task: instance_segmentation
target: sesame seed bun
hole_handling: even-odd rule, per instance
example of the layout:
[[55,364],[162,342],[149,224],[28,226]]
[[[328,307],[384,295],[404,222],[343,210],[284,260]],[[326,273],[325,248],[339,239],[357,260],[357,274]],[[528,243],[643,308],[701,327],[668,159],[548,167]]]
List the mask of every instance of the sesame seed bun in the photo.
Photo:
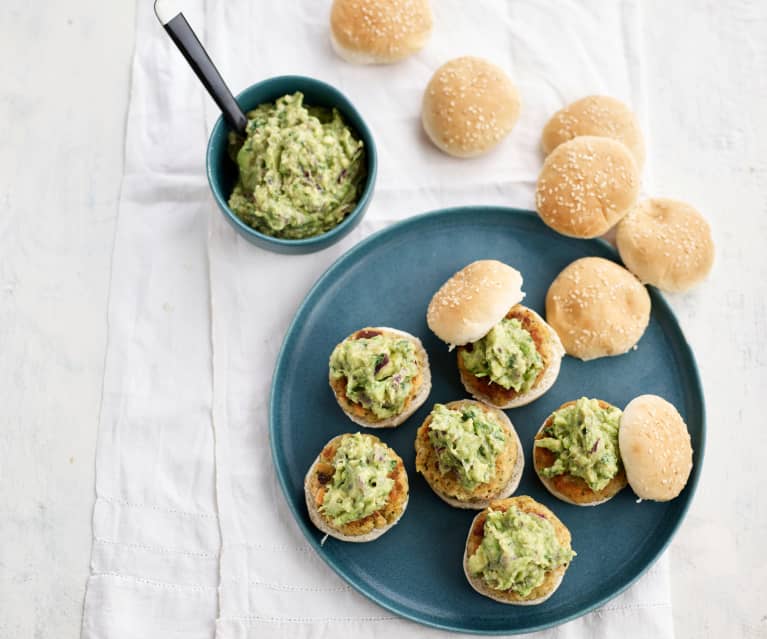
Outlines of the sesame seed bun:
[[543,222],[561,234],[578,238],[592,238],[604,234],[622,218],[634,204],[639,192],[639,173],[636,162],[627,147],[621,143],[605,137],[581,136],[558,145],[546,158],[537,182],[536,193],[536,208]]
[[435,72],[425,90],[422,103],[422,121],[424,129],[434,144],[447,154],[465,158],[477,156],[496,146],[512,129],[520,116],[521,100],[517,89],[503,70],[488,61],[474,57],[460,57],[447,62]]
[[642,395],[631,401],[626,407],[621,418],[619,433],[619,444],[629,483],[639,498],[665,502],[678,496],[687,483],[692,467],[692,450],[690,437],[686,424],[674,406],[662,398],[654,395]]
[[[468,559],[474,554],[481,543],[484,536],[484,524],[489,510],[486,509],[476,515],[471,525],[466,544],[463,563],[465,575],[470,584],[478,593],[501,603],[513,605],[535,605],[546,601],[559,587],[570,563],[559,566],[545,573],[543,582],[528,595],[524,597],[511,590],[501,591],[490,588],[480,576],[475,577],[470,574],[468,567]],[[554,513],[545,506],[527,496],[519,496],[497,501],[490,504],[490,508],[496,511],[505,511],[509,508],[515,507],[526,513],[540,516],[546,519],[553,525],[556,536],[560,543],[569,547],[571,543],[571,534],[565,525],[558,519]]]
[[[594,506],[604,503],[609,500],[622,490],[627,484],[627,476],[624,468],[620,466],[618,472],[603,489],[595,491],[581,478],[568,474],[564,474],[548,477],[542,475],[541,471],[555,463],[556,455],[547,449],[533,445],[533,462],[536,473],[547,490],[558,499],[577,506]],[[554,412],[543,423],[535,436],[534,441],[544,437],[543,430],[553,422]],[[611,404],[599,399],[599,406],[605,409],[612,408]],[[575,404],[575,401],[570,401],[561,405],[557,411]]]
[[519,271],[497,260],[478,260],[464,267],[447,280],[433,296],[427,310],[427,324],[436,335],[451,346],[461,345],[478,340],[503,318],[511,307],[519,303],[524,297],[522,290],[522,276]]
[[690,205],[680,201],[662,198],[656,198],[639,202],[621,221],[617,228],[616,243],[623,262],[640,280],[666,291],[679,292],[687,290],[702,281],[711,270],[714,259],[714,246],[710,228],[704,217]]
[[359,64],[383,64],[397,62],[420,50],[427,42],[431,33],[433,20],[429,0],[334,0],[330,16],[330,28],[331,44],[338,55],[349,62]]
[[543,368],[534,382],[527,391],[518,392],[512,388],[506,389],[488,378],[475,376],[465,366],[462,354],[470,346],[459,346],[457,354],[457,360],[461,381],[468,392],[476,398],[499,408],[506,409],[526,405],[537,399],[550,389],[556,381],[565,352],[557,333],[534,311],[518,303],[506,313],[505,317],[509,319],[518,319],[525,330],[529,332],[543,361]]
[[[386,504],[382,508],[359,520],[353,521],[339,527],[334,526],[331,522],[320,510],[321,498],[324,494],[324,485],[320,478],[323,469],[332,468],[332,461],[338,447],[344,438],[351,435],[347,433],[333,438],[324,447],[307,472],[304,484],[305,499],[310,520],[320,530],[330,536],[344,541],[357,542],[371,541],[381,536],[398,522],[406,510],[409,498],[409,485],[406,471],[402,460],[392,448],[386,447],[390,457],[397,462],[397,466],[389,475],[395,482]],[[385,446],[376,436],[366,434],[365,437]]]
[[483,509],[490,505],[492,501],[510,496],[518,487],[524,467],[524,453],[518,436],[511,421],[501,410],[473,400],[459,400],[446,404],[447,409],[458,410],[465,405],[473,405],[486,414],[489,419],[502,426],[507,435],[506,448],[496,458],[495,474],[490,481],[480,484],[471,491],[463,487],[456,473],[452,471],[443,475],[439,469],[438,456],[431,443],[429,436],[429,427],[433,418],[430,413],[418,429],[415,442],[416,460],[416,471],[422,474],[433,491],[444,501],[454,507],[466,509]]
[[396,427],[408,419],[426,400],[431,390],[431,377],[428,356],[420,340],[416,337],[404,331],[388,327],[366,327],[357,331],[345,339],[359,339],[365,337],[371,337],[375,334],[408,339],[414,344],[419,367],[419,373],[414,379],[413,387],[410,394],[404,404],[402,412],[393,416],[382,419],[376,416],[372,411],[357,403],[351,401],[346,395],[346,377],[335,379],[329,373],[329,383],[339,405],[347,416],[354,422],[362,426],[373,428],[385,428]]
[[645,147],[642,133],[635,115],[624,103],[610,96],[592,95],[575,101],[554,114],[544,127],[541,141],[544,152],[548,154],[561,144],[579,136],[594,136],[611,138],[624,144],[632,154],[639,168],[643,166],[645,158]]
[[651,304],[648,292],[635,276],[619,265],[606,259],[595,257],[586,257],[575,261],[562,270],[552,283],[546,295],[546,320],[558,334],[567,353],[585,361],[601,357],[618,355],[628,351],[639,341],[649,323]]

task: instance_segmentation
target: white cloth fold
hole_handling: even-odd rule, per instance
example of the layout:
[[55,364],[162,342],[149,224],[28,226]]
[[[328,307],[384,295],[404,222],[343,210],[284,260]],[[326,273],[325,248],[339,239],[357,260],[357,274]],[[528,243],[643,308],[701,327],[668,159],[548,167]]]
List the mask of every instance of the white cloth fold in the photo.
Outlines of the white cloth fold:
[[[154,18],[150,3],[138,2],[137,35],[127,133],[125,173],[115,240],[109,314],[109,341],[97,456],[97,495],[93,523],[94,545],[83,622],[83,639],[178,637],[241,639],[264,636],[358,638],[436,636],[440,633],[401,619],[365,599],[336,576],[305,543],[277,485],[268,446],[267,411],[271,373],[286,326],[309,287],[334,259],[370,232],[420,211],[463,204],[499,204],[529,208],[540,163],[539,133],[547,117],[569,100],[594,92],[606,92],[630,103],[643,119],[645,111],[638,1],[435,0],[435,32],[425,50],[400,64],[381,67],[354,67],[335,57],[328,43],[328,1],[254,2],[246,0],[188,0],[183,9],[235,93],[261,78],[290,73],[314,76],[335,85],[354,102],[373,131],[379,150],[379,178],[374,200],[362,225],[339,244],[312,256],[280,256],[261,251],[237,237],[215,209],[204,175],[204,149],[216,109]],[[460,162],[432,148],[419,127],[421,93],[434,68],[463,53],[484,56],[508,70],[523,96],[523,116],[507,141],[485,157]],[[667,562],[662,558],[638,583],[597,612],[541,634],[546,637],[673,637]]]

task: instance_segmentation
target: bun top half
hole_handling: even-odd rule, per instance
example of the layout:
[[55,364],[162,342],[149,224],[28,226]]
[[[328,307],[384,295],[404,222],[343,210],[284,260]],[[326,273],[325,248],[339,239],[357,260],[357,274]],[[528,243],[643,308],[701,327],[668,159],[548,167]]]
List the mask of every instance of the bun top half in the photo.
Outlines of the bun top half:
[[334,0],[330,14],[331,42],[334,49],[341,57],[349,62],[360,64],[383,64],[396,62],[422,49],[431,34],[433,19],[429,0]]
[[506,315],[510,308],[519,303],[525,297],[521,289],[523,280],[519,271],[497,260],[480,260],[472,263],[460,270],[444,283],[431,299],[427,312],[427,325],[441,339],[452,346],[462,345],[479,340]]

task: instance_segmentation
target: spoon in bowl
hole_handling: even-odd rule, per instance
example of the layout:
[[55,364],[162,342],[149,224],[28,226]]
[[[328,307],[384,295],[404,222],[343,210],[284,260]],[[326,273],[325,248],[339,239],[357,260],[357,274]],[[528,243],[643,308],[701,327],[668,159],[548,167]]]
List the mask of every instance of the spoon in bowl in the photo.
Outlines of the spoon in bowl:
[[183,14],[174,0],[155,0],[154,7],[156,16],[174,43],[183,55],[208,92],[220,109],[229,126],[238,134],[244,137],[248,119],[242,110]]

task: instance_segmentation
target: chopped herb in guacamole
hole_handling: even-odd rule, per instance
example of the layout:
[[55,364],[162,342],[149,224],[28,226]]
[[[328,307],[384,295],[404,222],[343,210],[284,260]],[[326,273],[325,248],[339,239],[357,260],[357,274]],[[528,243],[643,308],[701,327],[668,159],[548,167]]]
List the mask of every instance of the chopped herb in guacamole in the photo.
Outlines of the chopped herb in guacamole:
[[311,237],[328,231],[341,222],[355,207],[360,195],[365,175],[365,161],[362,141],[356,139],[337,111],[303,106],[303,94],[297,93],[278,98],[275,103],[262,104],[247,114],[249,119],[244,142],[230,135],[230,150],[239,168],[239,178],[229,200],[230,209],[246,224],[262,233],[279,238],[297,239]]
[[480,576],[490,588],[502,591],[511,590],[524,598],[544,582],[545,573],[570,562],[575,555],[570,546],[561,543],[551,522],[543,517],[525,512],[513,506],[504,511],[490,510],[485,520],[483,540],[475,552],[468,560],[468,571],[473,576]]
[[481,339],[471,344],[471,348],[465,348],[460,355],[467,370],[478,378],[486,377],[508,390],[512,388],[517,392],[524,392],[530,389],[543,367],[543,361],[530,334],[516,318],[505,318],[497,324]]
[[432,410],[429,431],[430,442],[437,454],[439,468],[442,475],[455,470],[462,487],[472,490],[478,485],[489,481],[495,474],[497,456],[506,446],[507,434],[504,428],[483,411],[473,405],[465,404],[455,411],[441,404],[436,404]]
[[550,450],[556,457],[554,464],[540,471],[544,477],[551,477],[562,474],[567,474],[582,478],[592,490],[598,491],[606,487],[619,470],[621,462],[618,444],[618,435],[621,410],[613,406],[603,409],[597,399],[588,399],[584,397],[579,399],[573,404],[554,412],[551,424],[543,430],[543,437],[535,441],[535,445]]
[[348,338],[335,347],[330,359],[330,374],[333,379],[346,378],[346,398],[369,410],[378,418],[385,419],[401,413],[407,400],[413,389],[414,380],[419,373],[419,365],[415,346],[411,340],[387,334],[377,334],[370,337],[358,338],[354,336]]
[[328,485],[320,508],[322,513],[328,517],[335,526],[342,526],[350,522],[362,519],[384,507],[395,482],[389,475],[396,467],[397,461],[390,456],[386,446],[370,436],[357,433],[343,438],[335,453],[332,463],[334,471],[331,481]]

